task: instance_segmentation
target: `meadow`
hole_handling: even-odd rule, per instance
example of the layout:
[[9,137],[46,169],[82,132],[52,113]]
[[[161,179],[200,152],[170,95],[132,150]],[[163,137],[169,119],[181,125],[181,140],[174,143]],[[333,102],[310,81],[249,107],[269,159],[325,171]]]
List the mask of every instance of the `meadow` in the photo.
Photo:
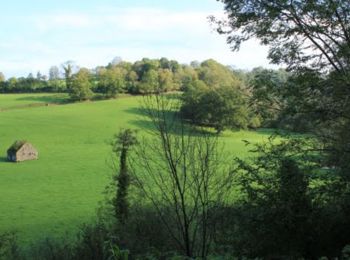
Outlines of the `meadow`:
[[[124,97],[111,100],[66,104],[66,94],[2,94],[0,98],[0,232],[9,231],[17,231],[20,241],[27,243],[50,236],[60,236],[66,233],[74,233],[82,223],[92,221],[96,215],[98,204],[103,198],[103,192],[106,185],[110,182],[112,171],[108,165],[112,155],[109,143],[114,134],[121,128],[130,128],[137,129],[141,132],[152,128],[151,123],[140,114],[139,107],[143,97]],[[248,149],[242,140],[247,140],[253,142],[260,142],[266,139],[270,133],[267,129],[257,131],[227,131],[222,134],[221,140],[232,154],[241,157],[249,156]],[[16,140],[28,140],[39,150],[39,160],[19,163],[10,163],[6,161],[6,149]]]

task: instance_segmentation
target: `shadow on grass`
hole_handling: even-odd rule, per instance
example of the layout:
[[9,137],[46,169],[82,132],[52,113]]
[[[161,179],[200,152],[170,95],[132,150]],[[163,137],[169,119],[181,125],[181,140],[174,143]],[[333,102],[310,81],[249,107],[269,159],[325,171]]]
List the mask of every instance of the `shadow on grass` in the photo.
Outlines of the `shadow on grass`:
[[69,97],[63,94],[58,94],[56,95],[41,96],[33,95],[17,98],[18,101],[31,101],[35,102],[52,103],[57,103],[61,104],[68,103],[70,102]]
[[273,136],[277,136],[285,138],[291,137],[296,138],[301,137],[299,138],[304,138],[305,136],[305,134],[292,132],[288,130],[272,128],[262,128],[255,130],[255,131],[261,135]]
[[[130,120],[129,123],[140,129],[143,129],[150,132],[155,132],[155,127],[153,123],[147,115],[147,111],[143,108],[130,108],[125,110],[125,112],[136,115],[137,120]],[[203,126],[194,126],[189,123],[185,123],[184,128],[185,132],[194,136],[210,135],[215,136],[217,135],[216,131],[212,128]],[[283,137],[284,136],[292,135],[294,134],[280,129],[266,128],[261,128],[254,130],[250,130],[251,132],[255,132],[260,135],[265,136],[279,136]],[[169,121],[174,123],[173,124],[168,131],[172,134],[180,135],[182,127],[178,117],[176,121],[176,113],[173,111],[166,111],[165,116]],[[156,116],[156,111],[154,110],[149,111]],[[238,129],[236,130],[230,130],[233,132],[239,132],[242,130]]]
[[280,135],[281,131],[277,129],[269,128],[262,128],[254,130],[256,132],[260,134],[261,135],[266,135],[270,136],[275,135]]
[[[169,125],[168,129],[170,134],[181,135],[183,130],[187,135],[198,136],[209,135],[216,136],[216,133],[207,128],[194,126],[188,123],[182,124],[179,117],[178,113],[173,111],[165,111],[165,117]],[[147,111],[145,108],[132,108],[124,110],[125,112],[136,115],[140,119],[128,121],[128,122],[138,128],[143,129],[149,132],[154,132],[156,129],[154,124],[148,116],[149,111],[152,115],[157,115],[157,111],[153,109]],[[158,116],[156,119],[160,119]]]
[[[155,127],[148,114],[152,114],[154,116],[159,120],[157,109],[147,109],[141,106],[142,107],[135,107],[126,109],[125,112],[131,114],[136,115],[136,119],[128,122],[138,128],[153,132],[155,131]],[[194,136],[208,135],[217,136],[217,132],[212,127],[204,126],[196,126],[185,120],[184,131]],[[179,113],[172,110],[164,111],[164,115],[167,121],[171,123],[172,125],[169,130],[170,133],[180,135],[182,128],[181,120],[179,117]],[[272,128],[260,128],[258,129],[251,129],[247,131],[255,132],[260,135],[269,136],[289,136],[295,134],[284,130]],[[172,99],[177,100],[179,99],[179,93],[175,93],[172,95],[167,95],[166,98],[170,100]],[[242,129],[233,129],[232,132],[240,132]]]
[[0,157],[0,163],[5,163],[9,162],[6,157]]

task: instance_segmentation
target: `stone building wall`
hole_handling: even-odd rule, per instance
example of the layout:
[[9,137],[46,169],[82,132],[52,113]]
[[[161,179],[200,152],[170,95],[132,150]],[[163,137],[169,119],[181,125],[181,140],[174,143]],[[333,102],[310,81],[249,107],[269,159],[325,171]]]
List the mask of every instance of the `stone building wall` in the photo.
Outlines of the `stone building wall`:
[[33,146],[27,143],[28,144],[25,144],[17,151],[16,156],[16,161],[34,160],[38,159],[38,153],[34,148]]

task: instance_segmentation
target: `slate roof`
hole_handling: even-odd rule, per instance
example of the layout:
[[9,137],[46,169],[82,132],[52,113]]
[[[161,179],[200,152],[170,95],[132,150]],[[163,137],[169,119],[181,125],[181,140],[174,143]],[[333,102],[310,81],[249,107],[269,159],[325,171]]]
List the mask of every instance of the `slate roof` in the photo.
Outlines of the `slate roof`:
[[21,149],[22,146],[28,142],[24,140],[18,140],[14,142],[7,151],[7,153],[15,153],[20,149]]

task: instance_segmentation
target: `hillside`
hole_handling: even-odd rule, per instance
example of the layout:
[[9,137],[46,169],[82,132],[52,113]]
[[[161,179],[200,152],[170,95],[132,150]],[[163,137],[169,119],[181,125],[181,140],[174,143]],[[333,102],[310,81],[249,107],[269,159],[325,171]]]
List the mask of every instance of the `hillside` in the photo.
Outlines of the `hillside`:
[[[102,192],[110,179],[111,171],[108,165],[111,155],[109,141],[118,130],[125,127],[140,129],[141,133],[151,127],[150,122],[141,116],[138,109],[142,101],[142,97],[126,97],[104,101],[67,104],[51,106],[45,104],[64,100],[64,96],[55,94],[21,94],[17,95],[0,95],[0,107],[5,110],[0,113],[1,130],[0,137],[0,231],[17,230],[21,241],[30,242],[51,235],[58,236],[67,232],[74,232],[81,223],[91,221],[95,215],[98,204],[103,198]],[[234,154],[240,156],[247,156],[248,152],[242,140],[249,140],[256,143],[267,137],[267,130],[256,132],[243,131],[223,133],[222,140],[227,148]],[[8,163],[5,159],[7,148],[17,139],[30,141],[39,151],[39,160],[20,163]]]

